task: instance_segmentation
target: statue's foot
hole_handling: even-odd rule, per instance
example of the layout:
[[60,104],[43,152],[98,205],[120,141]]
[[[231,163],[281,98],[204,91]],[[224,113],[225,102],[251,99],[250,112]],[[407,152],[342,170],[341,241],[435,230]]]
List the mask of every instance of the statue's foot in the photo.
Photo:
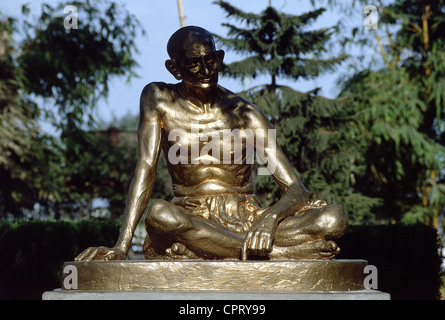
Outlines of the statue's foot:
[[153,246],[151,240],[147,235],[144,245],[144,253],[145,259],[150,260],[171,260],[194,259],[199,259],[199,257],[180,243],[174,243],[171,247],[166,249],[164,253],[159,253]]
[[166,249],[165,254],[167,256],[174,260],[191,259],[199,259],[199,257],[193,252],[187,248],[187,247],[180,243],[174,243],[171,248]]
[[312,241],[305,242],[295,246],[283,247],[275,247],[269,256],[272,259],[287,259],[310,260],[330,260],[334,258],[340,251],[340,249],[334,241],[328,240],[317,239]]
[[179,243],[173,243],[171,247],[166,249],[165,252],[162,253],[155,249],[152,242],[150,237],[147,234],[144,244],[144,249],[143,247],[144,255],[145,259],[150,260],[176,260],[189,259],[193,259],[200,258],[193,253],[193,252],[186,248],[183,244]]

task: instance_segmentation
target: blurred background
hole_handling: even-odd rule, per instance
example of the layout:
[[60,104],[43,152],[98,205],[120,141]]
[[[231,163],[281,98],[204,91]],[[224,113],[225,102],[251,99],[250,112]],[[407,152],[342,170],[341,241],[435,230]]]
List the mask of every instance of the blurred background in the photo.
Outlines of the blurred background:
[[[0,1],[0,246],[5,252],[0,270],[1,296],[7,298],[39,298],[43,289],[52,290],[60,277],[61,262],[72,259],[89,245],[115,245],[129,189],[137,159],[137,129],[139,118],[139,98],[142,88],[151,81],[176,82],[164,67],[167,40],[180,26],[193,25],[204,27],[215,35],[217,47],[226,51],[220,84],[258,105],[266,112],[277,131],[278,142],[313,197],[342,205],[348,214],[352,230],[343,242],[343,257],[367,259],[388,273],[382,287],[398,298],[439,299],[444,256],[445,152],[445,1],[390,0],[386,1],[284,0],[205,1],[201,0],[129,1]],[[270,176],[254,176],[256,193],[265,207],[280,199],[281,192]],[[161,156],[152,198],[170,200],[173,192],[164,160]],[[140,259],[145,232],[140,224],[134,238],[130,258]],[[410,279],[408,287],[401,287],[399,278]]]

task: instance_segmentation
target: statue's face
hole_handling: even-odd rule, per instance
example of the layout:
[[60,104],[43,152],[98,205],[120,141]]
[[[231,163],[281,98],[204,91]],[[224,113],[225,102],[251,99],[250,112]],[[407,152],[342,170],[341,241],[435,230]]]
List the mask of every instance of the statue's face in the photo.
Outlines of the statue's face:
[[179,69],[181,74],[182,82],[189,88],[193,90],[207,90],[216,87],[218,80],[218,74],[220,67],[220,61],[223,56],[219,51],[215,51],[213,45],[208,41],[199,41],[188,44],[184,49],[185,54],[179,63]]

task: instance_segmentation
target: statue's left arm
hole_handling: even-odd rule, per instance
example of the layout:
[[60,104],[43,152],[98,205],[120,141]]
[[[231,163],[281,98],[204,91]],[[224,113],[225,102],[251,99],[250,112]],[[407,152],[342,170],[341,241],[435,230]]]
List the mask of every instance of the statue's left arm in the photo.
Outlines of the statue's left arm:
[[262,218],[253,225],[246,236],[242,250],[242,260],[247,260],[247,250],[259,255],[263,255],[271,252],[277,226],[280,221],[293,214],[306,204],[309,199],[309,193],[301,182],[288,160],[277,143],[275,132],[270,122],[261,110],[256,110],[250,118],[252,127],[262,129],[260,130],[255,130],[255,146],[257,154],[262,158],[267,169],[281,189],[284,193],[280,200],[270,207],[262,214]]

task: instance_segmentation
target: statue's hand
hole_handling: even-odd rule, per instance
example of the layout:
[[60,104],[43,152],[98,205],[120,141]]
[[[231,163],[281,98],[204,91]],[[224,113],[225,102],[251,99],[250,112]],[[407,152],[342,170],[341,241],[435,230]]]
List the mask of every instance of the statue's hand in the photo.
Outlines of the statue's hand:
[[271,252],[272,250],[273,241],[275,237],[277,225],[277,221],[275,217],[271,215],[264,215],[263,218],[253,225],[247,234],[244,241],[242,250],[241,255],[242,260],[247,260],[247,252],[249,251],[256,255],[265,255]]
[[109,248],[103,246],[99,247],[90,247],[84,251],[75,258],[75,261],[81,261],[102,260],[108,261],[111,260],[126,260],[126,254],[121,249],[115,248]]

